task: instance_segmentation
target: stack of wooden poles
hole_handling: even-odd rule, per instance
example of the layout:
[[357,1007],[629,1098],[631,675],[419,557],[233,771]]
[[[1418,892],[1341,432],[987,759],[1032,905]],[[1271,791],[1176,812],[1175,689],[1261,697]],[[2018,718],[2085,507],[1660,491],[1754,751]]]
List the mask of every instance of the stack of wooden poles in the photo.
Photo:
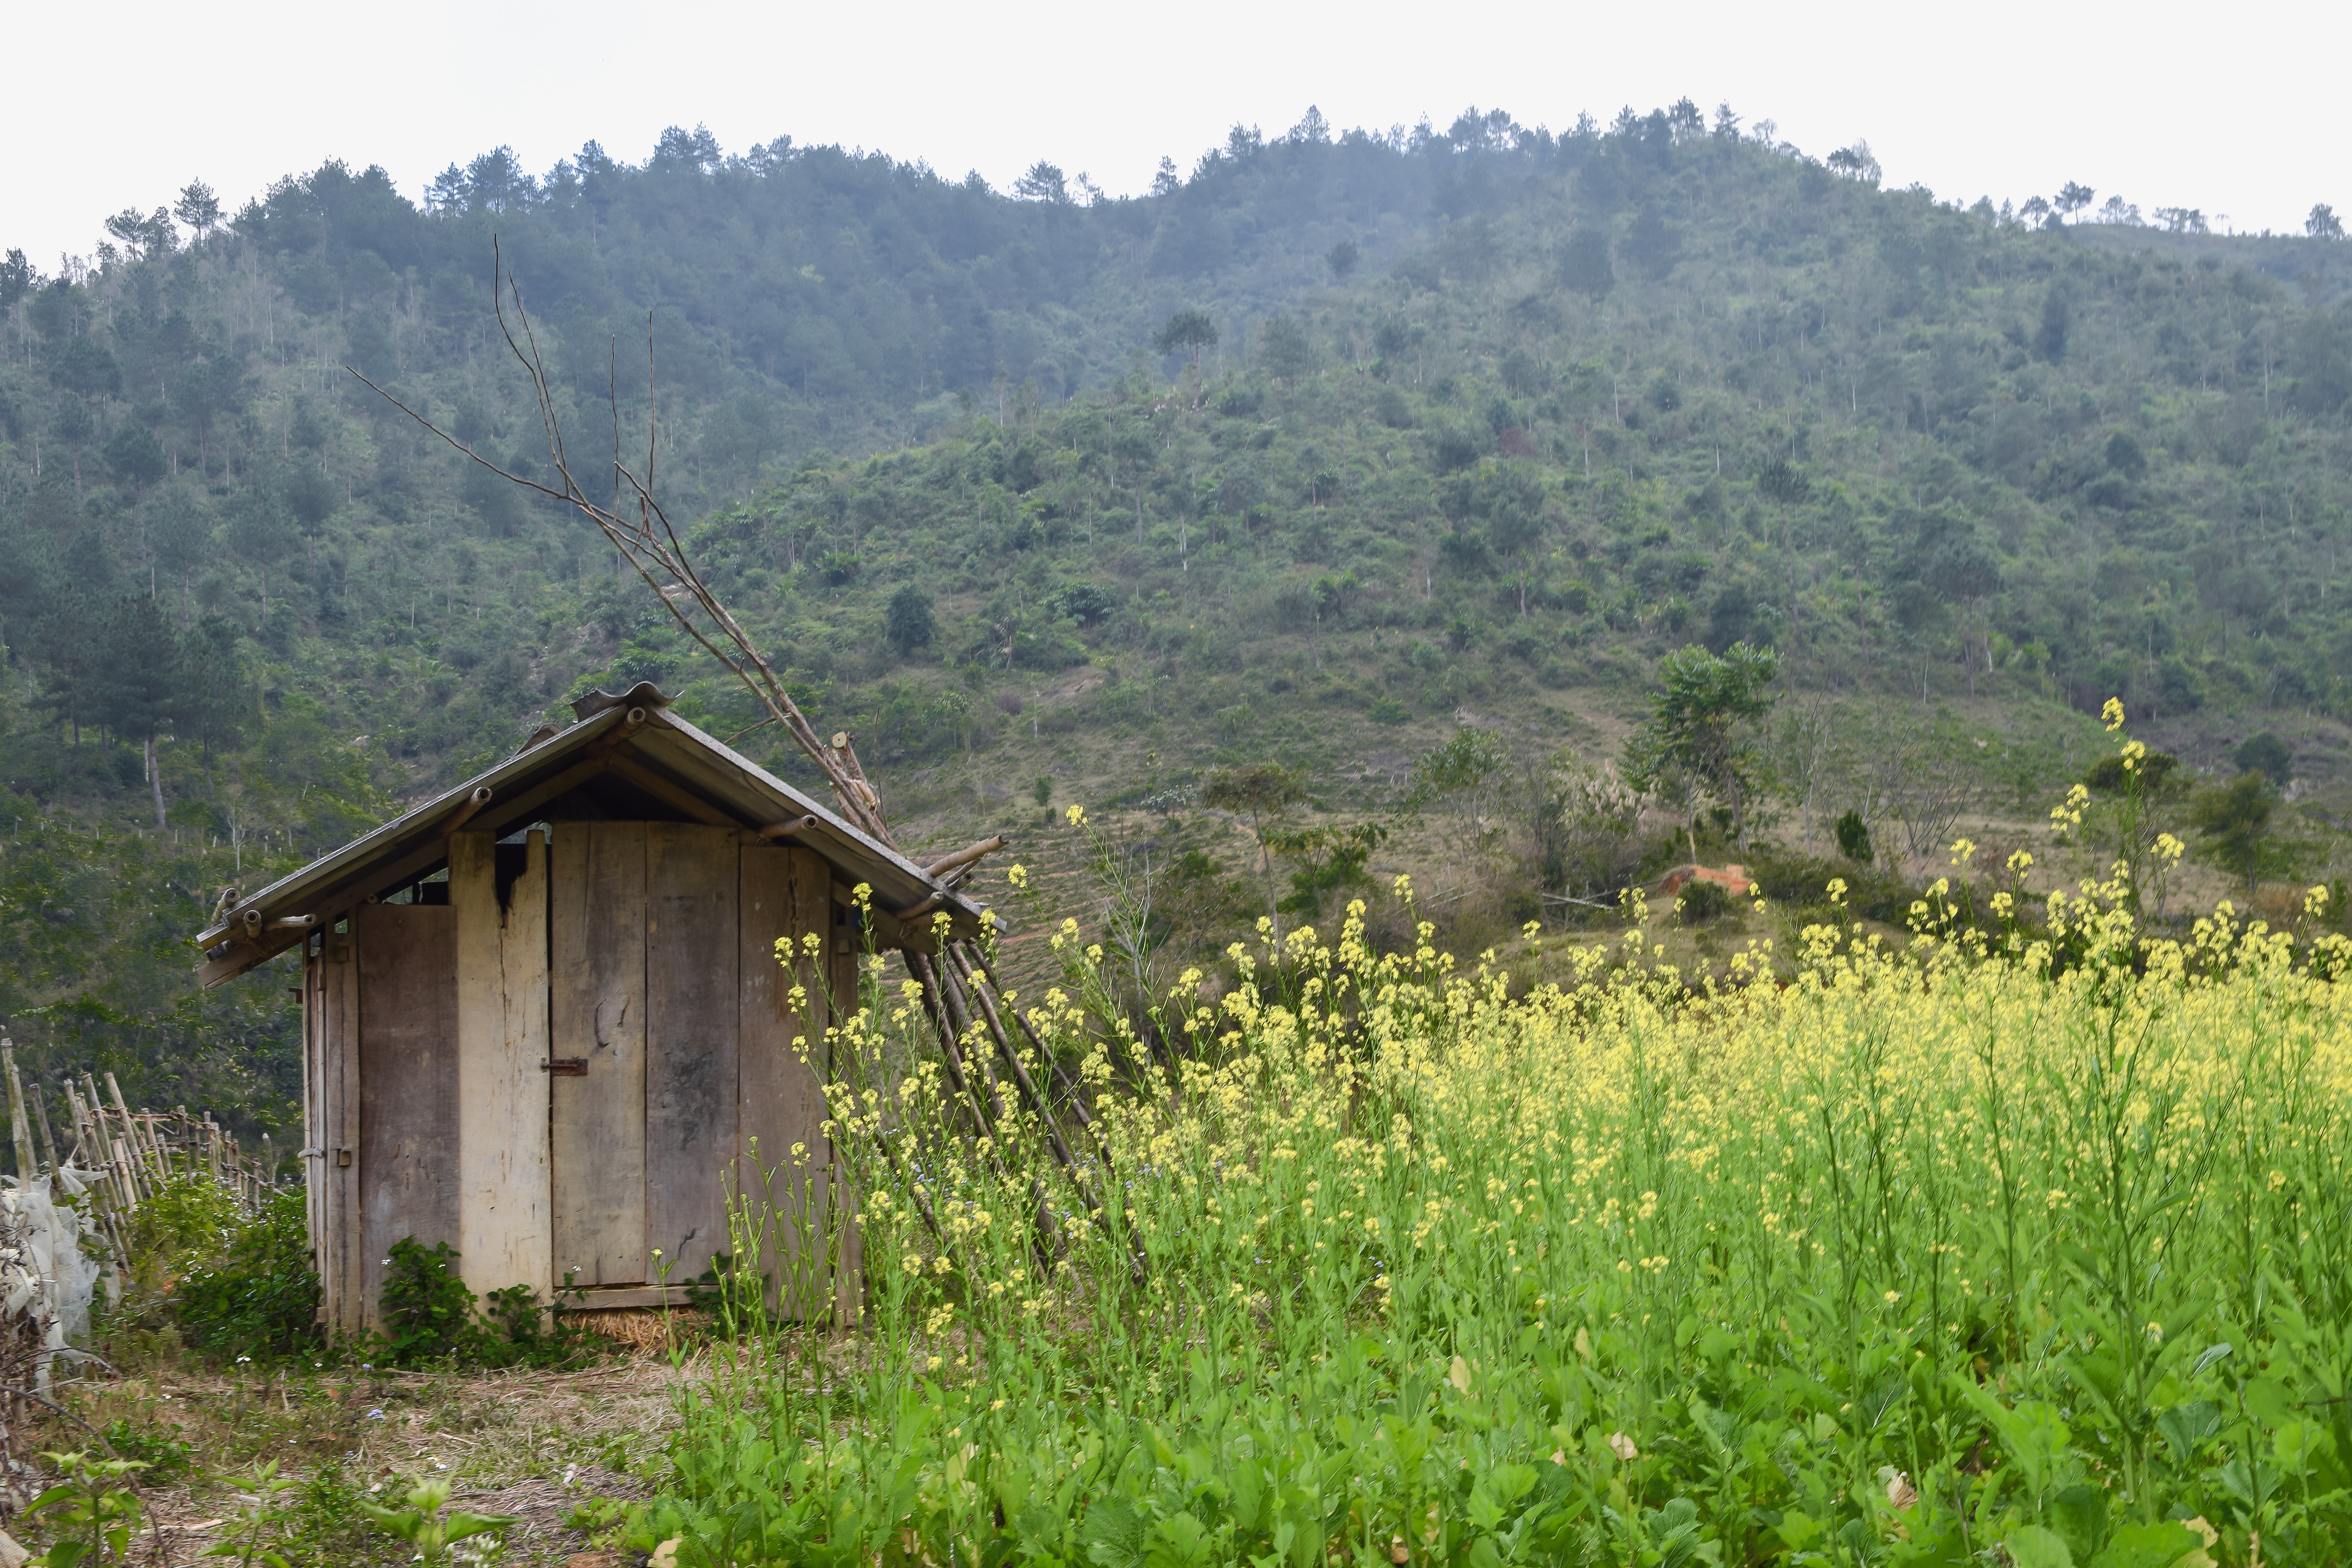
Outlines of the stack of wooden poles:
[[0,1075],[5,1075],[16,1169],[31,1177],[68,1170],[92,1198],[92,1215],[121,1258],[132,1214],[168,1180],[207,1174],[247,1213],[257,1212],[276,1180],[272,1164],[241,1149],[233,1134],[211,1119],[179,1107],[169,1111],[131,1110],[111,1070],[102,1076],[107,1095],[100,1097],[98,1081],[88,1072],[62,1080],[62,1097],[71,1118],[71,1139],[61,1162],[44,1093],[26,1094],[9,1041],[0,1036]]

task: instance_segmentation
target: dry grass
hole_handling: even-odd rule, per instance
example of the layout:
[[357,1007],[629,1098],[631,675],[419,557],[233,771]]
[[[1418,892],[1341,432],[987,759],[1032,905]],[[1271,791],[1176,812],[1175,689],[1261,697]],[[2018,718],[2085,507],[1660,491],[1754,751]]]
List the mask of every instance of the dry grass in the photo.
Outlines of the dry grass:
[[[577,1508],[597,1498],[628,1500],[646,1495],[645,1470],[672,1429],[677,1385],[704,1376],[708,1362],[690,1354],[675,1368],[659,1353],[625,1353],[603,1365],[573,1372],[503,1371],[435,1374],[339,1368],[230,1375],[184,1369],[68,1385],[66,1403],[94,1429],[124,1422],[132,1442],[185,1444],[188,1463],[142,1488],[156,1525],[141,1545],[144,1560],[192,1566],[251,1498],[241,1483],[260,1464],[276,1459],[282,1474],[300,1481],[333,1466],[353,1485],[437,1477],[451,1484],[455,1507],[519,1516],[507,1559],[523,1568],[551,1568],[591,1550],[587,1535],[566,1522]],[[92,1447],[89,1433],[50,1416],[26,1447],[72,1449]],[[19,1539],[37,1544],[38,1529],[12,1521]],[[659,1322],[623,1331],[659,1338]]]

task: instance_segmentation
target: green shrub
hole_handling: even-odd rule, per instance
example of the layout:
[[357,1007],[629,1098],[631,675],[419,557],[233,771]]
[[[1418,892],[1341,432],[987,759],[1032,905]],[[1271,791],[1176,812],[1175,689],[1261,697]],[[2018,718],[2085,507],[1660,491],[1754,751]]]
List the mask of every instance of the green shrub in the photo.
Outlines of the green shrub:
[[2137,772],[2139,787],[2149,794],[2163,794],[2168,781],[2178,765],[2178,757],[2166,752],[2150,750],[2138,758],[2136,769],[2126,770],[2120,753],[2104,756],[2086,772],[2083,782],[2095,795],[2118,795],[2124,793],[2131,773]]
[[1837,819],[1834,829],[1835,839],[1840,853],[1848,859],[1862,865],[1869,865],[1874,858],[1874,847],[1867,825],[1858,810],[1849,809]]
[[1848,885],[1844,906],[1858,917],[1900,925],[1906,921],[1915,892],[1902,879],[1870,865],[1858,866],[1847,860],[1792,854],[1769,847],[1759,847],[1752,857],[1748,870],[1759,889],[1772,902],[1799,909],[1824,907],[1829,903],[1826,889],[1833,879]]
[[445,1241],[427,1248],[410,1236],[393,1244],[380,1306],[386,1331],[375,1352],[398,1366],[434,1363],[497,1366],[546,1366],[579,1358],[594,1347],[593,1338],[557,1321],[550,1328],[546,1307],[529,1287],[520,1285],[491,1292],[480,1305],[457,1272],[458,1256]]
[[1685,925],[1708,923],[1728,912],[1732,907],[1732,897],[1728,889],[1719,883],[1695,879],[1680,889],[1677,902],[1680,918]]
[[248,1219],[234,1194],[208,1174],[174,1174],[162,1179],[131,1215],[125,1238],[127,1256],[122,1261],[123,1303],[137,1311],[173,1292],[181,1277],[225,1258]]
[[230,1226],[213,1256],[186,1268],[172,1290],[172,1316],[187,1344],[201,1350],[259,1357],[289,1355],[315,1342],[320,1285],[311,1262],[304,1194],[297,1188],[268,1193],[257,1213]]
[[193,1456],[192,1447],[158,1424],[135,1422],[126,1417],[109,1423],[100,1433],[108,1448],[118,1458],[139,1462],[147,1467],[142,1475],[154,1480],[172,1481],[186,1474]]
[[393,1243],[379,1306],[388,1342],[389,1359],[400,1365],[467,1358],[480,1331],[475,1317],[475,1298],[457,1273],[457,1254],[444,1241],[427,1248],[409,1236]]

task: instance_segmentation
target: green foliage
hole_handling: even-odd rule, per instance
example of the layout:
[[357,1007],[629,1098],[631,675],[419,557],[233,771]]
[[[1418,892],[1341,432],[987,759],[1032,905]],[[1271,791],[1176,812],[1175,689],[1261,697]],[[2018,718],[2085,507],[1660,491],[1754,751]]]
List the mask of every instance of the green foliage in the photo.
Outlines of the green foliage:
[[592,1347],[581,1331],[564,1329],[560,1315],[551,1329],[549,1308],[530,1287],[520,1285],[491,1292],[478,1303],[458,1272],[457,1253],[444,1241],[428,1247],[405,1236],[393,1244],[380,1301],[384,1328],[382,1357],[397,1365],[549,1366],[581,1359]]
[[2201,788],[2191,800],[2189,821],[2202,837],[2205,849],[2217,862],[2245,876],[2251,896],[2263,866],[2276,799],[2271,781],[2261,772],[2248,771],[2229,783]]
[[1870,831],[1859,810],[1850,808],[1840,816],[1834,825],[1833,835],[1839,852],[1848,859],[1859,865],[1868,865],[1875,858]]
[[1202,310],[1189,308],[1174,313],[1151,338],[1152,348],[1163,355],[1183,354],[1196,360],[1202,351],[1215,346],[1220,340],[1220,331],[1208,314]]
[[2133,766],[2127,769],[2120,752],[2103,755],[2084,774],[2084,783],[2095,795],[2117,795],[2135,786],[2153,796],[2163,793],[2179,765],[2179,759],[2170,753],[2151,751],[2135,758]]
[[1267,844],[1274,856],[1297,863],[1290,877],[1291,893],[1276,905],[1280,911],[1318,920],[1330,894],[1370,886],[1372,879],[1366,869],[1370,858],[1390,835],[1379,823],[1360,823],[1343,828],[1320,828],[1268,834]]
[[188,1257],[172,1296],[172,1316],[190,1347],[258,1359],[290,1355],[313,1344],[318,1331],[315,1320],[320,1287],[312,1261],[304,1192],[295,1188],[268,1191],[257,1213],[230,1226],[209,1257]]
[[936,639],[938,629],[930,599],[917,584],[908,584],[895,592],[888,602],[885,616],[885,637],[903,656],[929,646]]
[[1408,810],[1421,810],[1450,799],[1456,799],[1483,791],[1499,778],[1509,765],[1509,754],[1501,736],[1490,729],[1465,726],[1446,741],[1417,759],[1402,802]]
[[1685,924],[1695,925],[1708,923],[1729,912],[1735,904],[1731,893],[1721,884],[1703,879],[1693,879],[1683,886],[1676,897],[1676,911]]
[[339,1462],[331,1459],[314,1468],[299,1481],[284,1510],[283,1527],[286,1553],[299,1568],[316,1568],[378,1561],[376,1548],[385,1539],[361,1509],[370,1494],[356,1485]]
[[1769,689],[1780,669],[1776,653],[1742,642],[1718,655],[1692,644],[1665,656],[1660,669],[1661,685],[1649,719],[1628,738],[1625,748],[1627,778],[1640,787],[1685,799],[1694,824],[1699,799],[1705,795],[1725,803],[1732,814],[1735,836],[1744,840],[1746,803],[1753,786],[1753,726],[1769,712],[1777,696]]
[[404,1237],[392,1244],[381,1299],[381,1310],[388,1344],[389,1359],[398,1365],[458,1361],[477,1350],[482,1338],[476,1316],[476,1299],[457,1271],[457,1254],[444,1241],[426,1248],[413,1237]]
[[2273,789],[2283,789],[2294,779],[2293,758],[2290,749],[2273,731],[2262,731],[2240,744],[2232,753],[2232,760],[2242,772],[2261,773]]
[[183,1477],[189,1469],[194,1454],[192,1447],[160,1424],[133,1422],[130,1417],[119,1417],[103,1427],[100,1434],[109,1451],[116,1457],[137,1461],[146,1467],[144,1474],[154,1479],[169,1482]]
[[59,1532],[49,1547],[30,1562],[41,1568],[75,1568],[130,1561],[130,1542],[144,1518],[144,1509],[127,1481],[147,1467],[138,1460],[98,1460],[82,1452],[51,1452],[44,1454],[63,1478],[37,1495],[25,1510]]
[[278,1477],[278,1463],[273,1459],[258,1466],[250,1476],[239,1479],[252,1499],[228,1524],[226,1534],[200,1555],[236,1559],[239,1568],[255,1568],[256,1563],[270,1568],[292,1568],[289,1559],[279,1548],[288,1544],[289,1510],[284,1505],[284,1495],[299,1489],[299,1482]]
[[362,1512],[381,1530],[415,1548],[415,1561],[430,1565],[451,1561],[449,1548],[462,1541],[487,1534],[502,1534],[519,1521],[512,1516],[478,1515],[448,1508],[449,1489],[445,1482],[430,1479],[409,1489],[401,1500],[407,1506],[394,1510],[362,1500],[357,1504]]
[[1853,914],[1898,927],[1906,923],[1919,892],[1902,878],[1873,862],[1857,863],[1846,858],[1820,858],[1759,846],[1746,865],[1759,890],[1772,903],[1794,910],[1826,915],[1831,909],[1825,891],[1833,879],[1848,885],[1843,907]]
[[235,1195],[206,1173],[178,1173],[158,1180],[129,1220],[124,1239],[127,1256],[121,1260],[121,1306],[131,1320],[158,1314],[177,1317],[177,1292],[188,1276],[215,1266],[230,1251],[247,1221]]

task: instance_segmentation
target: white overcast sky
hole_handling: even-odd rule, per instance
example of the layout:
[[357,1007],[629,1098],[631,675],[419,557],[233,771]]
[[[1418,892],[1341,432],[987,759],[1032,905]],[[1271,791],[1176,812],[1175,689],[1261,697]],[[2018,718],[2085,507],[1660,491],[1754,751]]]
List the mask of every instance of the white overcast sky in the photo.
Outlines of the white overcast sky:
[[14,67],[0,102],[0,247],[22,246],[43,269],[93,247],[107,213],[164,204],[190,178],[206,179],[232,209],[275,178],[331,158],[383,165],[413,197],[439,168],[505,142],[536,173],[593,137],[615,156],[641,162],[665,125],[706,122],[730,153],[774,137],[866,147],[958,175],[975,167],[1000,188],[1041,156],[1119,194],[1144,187],[1163,153],[1185,169],[1236,120],[1278,134],[1312,101],[1339,127],[1449,121],[1471,103],[1554,127],[1691,96],[1711,111],[1720,99],[1817,156],[1866,137],[1894,185],[1921,182],[1944,197],[2024,198],[2074,179],[2140,205],[2195,206],[2239,229],[2298,230],[2315,201],[2352,212],[2352,164],[2341,111],[2352,5],[2322,4],[2090,5],[2064,0],[1912,6],[1688,0],[1681,5],[1197,3],[1193,5],[670,4],[421,0],[410,6],[129,0],[95,14],[63,5],[26,5],[5,28]]

